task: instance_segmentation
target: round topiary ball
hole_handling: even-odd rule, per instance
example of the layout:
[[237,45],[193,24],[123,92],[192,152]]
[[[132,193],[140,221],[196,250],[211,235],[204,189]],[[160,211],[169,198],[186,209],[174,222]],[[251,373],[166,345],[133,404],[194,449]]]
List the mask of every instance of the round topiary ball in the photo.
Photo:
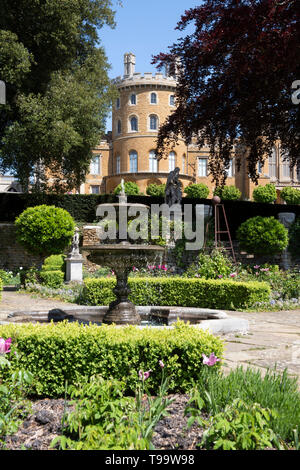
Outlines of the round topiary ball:
[[160,184],[152,183],[148,185],[146,189],[146,194],[150,196],[164,197],[165,193],[165,189],[166,185],[164,184]]
[[286,187],[284,188],[283,188],[280,194],[280,197],[288,204],[300,204],[300,190],[296,188],[290,187]]
[[74,234],[75,224],[74,220],[70,214],[64,209],[53,206],[42,205],[28,208],[15,220],[16,230],[16,237],[18,242],[22,245],[30,252],[42,255],[61,254],[70,243]]
[[277,194],[276,189],[274,184],[270,183],[269,183],[264,186],[259,186],[253,190],[253,198],[255,202],[262,203],[271,203],[275,201],[277,197]]
[[[140,194],[140,190],[138,185],[134,182],[129,181],[124,183],[125,190],[125,194],[128,196],[134,195],[138,195]],[[119,184],[114,190],[114,194],[118,195],[121,191],[121,184]]]
[[184,189],[184,193],[188,194],[187,195],[187,197],[193,198],[206,199],[209,194],[209,189],[206,184],[201,183],[197,183],[199,184],[192,184],[188,186]]
[[265,217],[257,216],[247,220],[241,224],[237,231],[237,238],[240,244],[240,247],[250,253],[264,255],[262,254],[270,255],[282,252],[288,246],[288,231],[283,224],[273,217]]

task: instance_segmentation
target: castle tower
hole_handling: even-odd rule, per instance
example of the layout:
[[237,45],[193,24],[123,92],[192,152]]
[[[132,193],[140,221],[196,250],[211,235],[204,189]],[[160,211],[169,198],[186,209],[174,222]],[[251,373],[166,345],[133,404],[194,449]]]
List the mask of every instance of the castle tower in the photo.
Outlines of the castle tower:
[[115,83],[119,91],[119,96],[113,106],[112,113],[112,149],[109,166],[109,173],[105,178],[105,187],[107,193],[111,192],[120,182],[122,178],[126,181],[135,181],[139,186],[141,191],[145,193],[148,185],[154,182],[158,184],[165,183],[170,170],[178,166],[180,170],[183,187],[194,181],[193,175],[188,175],[187,148],[183,140],[179,139],[177,145],[166,154],[164,159],[157,161],[155,154],[156,142],[159,128],[175,108],[175,98],[176,80],[170,76],[166,76],[161,73],[144,73],[144,75],[135,72],[135,55],[127,52],[124,56],[124,76],[116,78]]

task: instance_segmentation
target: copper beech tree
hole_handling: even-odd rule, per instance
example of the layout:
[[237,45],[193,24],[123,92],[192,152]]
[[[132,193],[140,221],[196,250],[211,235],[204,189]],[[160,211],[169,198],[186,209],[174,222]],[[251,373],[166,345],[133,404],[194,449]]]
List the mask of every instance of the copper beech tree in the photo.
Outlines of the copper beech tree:
[[[192,25],[193,32],[180,39],[170,47],[168,53],[161,53],[152,59],[159,69],[165,66],[171,75],[177,74],[176,109],[160,129],[157,144],[158,158],[162,158],[166,149],[181,135],[188,143],[195,137],[199,145],[207,144],[210,150],[209,167],[216,185],[223,184],[226,178],[226,172],[235,144],[239,144],[247,158],[249,175],[253,181],[257,181],[257,163],[264,161],[271,152],[275,142],[280,139],[283,155],[288,156],[291,166],[295,166],[300,159],[300,99],[292,100],[292,94],[298,92],[294,89],[300,79],[300,0],[205,0],[201,5],[186,11],[177,25],[178,30],[183,31]],[[236,159],[239,167],[241,154],[237,152]]]

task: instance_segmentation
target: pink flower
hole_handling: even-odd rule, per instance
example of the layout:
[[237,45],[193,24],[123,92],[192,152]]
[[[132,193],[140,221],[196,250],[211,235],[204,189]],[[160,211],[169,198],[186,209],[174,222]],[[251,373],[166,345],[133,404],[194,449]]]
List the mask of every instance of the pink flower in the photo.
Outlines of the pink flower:
[[255,264],[254,269],[259,269],[260,267],[260,265],[256,265]]
[[139,372],[139,376],[141,380],[145,380],[149,378],[150,374],[153,371],[151,370],[144,372],[141,370]]
[[5,340],[2,338],[0,338],[0,355],[2,355],[10,352],[11,338],[9,338],[6,340]]
[[218,278],[221,279],[223,278],[223,275],[218,275]]
[[202,354],[203,358],[203,364],[210,366],[217,364],[215,363],[221,360],[215,356],[212,352],[208,358],[205,354]]
[[163,368],[164,368],[164,364],[162,360],[160,360],[159,363],[160,367]]
[[237,276],[237,273],[235,272],[233,273],[232,274],[231,272],[230,277],[233,278]]
[[162,265],[161,268],[162,269],[165,271],[167,271],[167,267],[164,265]]

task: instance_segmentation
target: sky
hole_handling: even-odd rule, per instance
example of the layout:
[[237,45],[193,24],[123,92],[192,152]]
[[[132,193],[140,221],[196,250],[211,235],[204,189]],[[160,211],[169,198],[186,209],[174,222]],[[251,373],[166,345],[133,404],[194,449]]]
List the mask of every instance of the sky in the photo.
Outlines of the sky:
[[[105,49],[108,60],[111,65],[111,69],[109,73],[110,78],[114,78],[123,74],[124,67],[123,60],[124,53],[131,52],[135,54],[136,58],[136,62],[135,71],[140,73],[149,72],[155,73],[157,71],[154,65],[151,66],[152,56],[162,52],[168,52],[168,46],[171,46],[178,38],[186,36],[187,32],[190,32],[192,27],[184,31],[175,31],[175,28],[185,10],[202,4],[200,0],[122,0],[123,6],[119,6],[117,0],[113,0],[113,8],[116,12],[115,20],[117,24],[115,30],[105,26],[99,33],[101,44]],[[107,130],[111,130],[111,119],[107,120]]]

